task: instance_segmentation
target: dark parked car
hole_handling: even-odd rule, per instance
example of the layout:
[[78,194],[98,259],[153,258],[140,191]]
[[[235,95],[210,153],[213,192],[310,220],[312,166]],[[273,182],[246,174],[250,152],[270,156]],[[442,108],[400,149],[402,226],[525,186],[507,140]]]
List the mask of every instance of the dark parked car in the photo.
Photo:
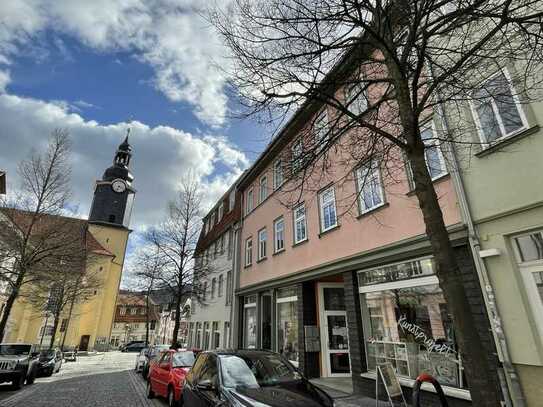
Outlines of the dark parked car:
[[53,349],[49,350],[45,350],[40,352],[38,366],[38,376],[50,376],[54,373],[58,372],[62,366],[63,356],[62,352],[58,349]]
[[33,352],[33,346],[30,344],[16,344],[0,344],[0,383],[7,382],[12,382],[13,388],[20,389],[26,381],[26,384],[33,384],[36,377],[38,365],[38,352]]
[[311,383],[298,372],[289,362],[280,355],[273,352],[257,350],[240,350],[236,351],[214,351],[204,352],[199,354],[193,367],[187,376],[183,391],[184,406],[197,407],[211,406],[232,407],[266,406],[275,407],[333,407],[333,401],[329,395]]
[[123,352],[142,352],[140,351],[147,347],[146,346],[144,342],[133,342],[135,343],[130,343],[122,347],[121,350]]

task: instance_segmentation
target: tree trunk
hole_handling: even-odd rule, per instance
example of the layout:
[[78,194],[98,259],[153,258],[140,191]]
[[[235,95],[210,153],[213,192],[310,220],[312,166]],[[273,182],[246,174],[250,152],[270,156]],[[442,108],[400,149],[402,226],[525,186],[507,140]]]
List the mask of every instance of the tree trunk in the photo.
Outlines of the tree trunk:
[[487,357],[487,350],[483,345],[463,284],[462,274],[457,262],[434,187],[427,169],[424,153],[424,145],[420,137],[414,137],[415,145],[406,151],[410,163],[412,168],[416,194],[426,227],[426,232],[430,241],[436,263],[436,273],[445,298],[454,322],[455,332],[466,373],[474,407],[494,407],[500,405],[500,398],[497,384],[492,376],[492,370]]
[[4,340],[5,331],[11,310],[18,296],[18,294],[26,273],[24,270],[20,270],[15,285],[12,290],[6,302],[0,323],[0,342],[3,342]]
[[70,307],[67,320],[61,345],[61,350],[64,351],[65,342],[69,327],[73,311],[74,303],[75,305],[75,294],[72,298],[70,305]]
[[175,313],[175,319],[173,332],[172,339],[172,345],[177,345],[178,340],[178,336],[180,325],[181,303],[181,296],[180,291],[182,291],[178,289],[176,298]]
[[56,312],[54,316],[54,320],[53,329],[50,342],[49,345],[49,350],[53,348],[57,330],[60,319],[60,312]]

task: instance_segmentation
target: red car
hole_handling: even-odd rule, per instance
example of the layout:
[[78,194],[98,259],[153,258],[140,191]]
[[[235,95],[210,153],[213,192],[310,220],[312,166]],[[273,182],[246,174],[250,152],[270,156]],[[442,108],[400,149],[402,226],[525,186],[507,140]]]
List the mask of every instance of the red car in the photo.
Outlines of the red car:
[[147,385],[147,394],[148,398],[154,398],[156,396],[167,398],[169,406],[173,407],[181,405],[183,387],[186,375],[194,363],[195,357],[195,352],[188,350],[169,350],[164,352],[159,360],[150,367],[149,378]]

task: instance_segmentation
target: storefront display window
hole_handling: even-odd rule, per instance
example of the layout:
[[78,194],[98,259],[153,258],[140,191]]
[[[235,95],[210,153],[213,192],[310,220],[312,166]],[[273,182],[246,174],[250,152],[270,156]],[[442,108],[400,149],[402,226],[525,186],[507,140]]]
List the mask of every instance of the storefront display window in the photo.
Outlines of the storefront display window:
[[415,379],[421,373],[426,372],[435,377],[442,385],[460,388],[467,388],[461,357],[458,353],[451,316],[434,272],[434,262],[429,258],[359,272],[359,289],[368,365],[368,371],[375,371],[377,364],[390,362],[399,376]]
[[256,299],[256,295],[245,297],[244,306],[244,347],[249,349],[253,349],[257,347],[257,320]]
[[277,290],[277,336],[278,352],[284,355],[289,360],[297,364],[298,360],[298,331],[297,308],[297,297],[295,287]]
[[543,231],[539,231],[523,235],[513,238],[516,244],[518,265],[523,279],[536,324],[542,337],[543,335]]

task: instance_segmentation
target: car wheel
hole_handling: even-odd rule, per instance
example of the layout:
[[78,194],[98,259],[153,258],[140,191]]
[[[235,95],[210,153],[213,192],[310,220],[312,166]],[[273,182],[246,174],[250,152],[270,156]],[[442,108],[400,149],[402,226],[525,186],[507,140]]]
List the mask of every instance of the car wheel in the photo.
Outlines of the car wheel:
[[153,392],[151,384],[151,380],[148,380],[147,385],[147,398],[150,399],[151,399],[155,397],[155,393]]
[[36,370],[32,370],[30,374],[26,379],[26,384],[28,385],[32,385],[34,383],[36,376]]
[[53,375],[54,371],[54,367],[52,368],[51,369],[47,371],[46,376],[47,377],[49,377]]
[[168,406],[171,407],[176,407],[180,406],[180,402],[176,401],[175,398],[175,393],[173,389],[174,388],[169,387],[168,392]]
[[25,378],[25,376],[24,375],[20,375],[12,381],[12,387],[16,390],[18,390],[22,388],[24,384]]

